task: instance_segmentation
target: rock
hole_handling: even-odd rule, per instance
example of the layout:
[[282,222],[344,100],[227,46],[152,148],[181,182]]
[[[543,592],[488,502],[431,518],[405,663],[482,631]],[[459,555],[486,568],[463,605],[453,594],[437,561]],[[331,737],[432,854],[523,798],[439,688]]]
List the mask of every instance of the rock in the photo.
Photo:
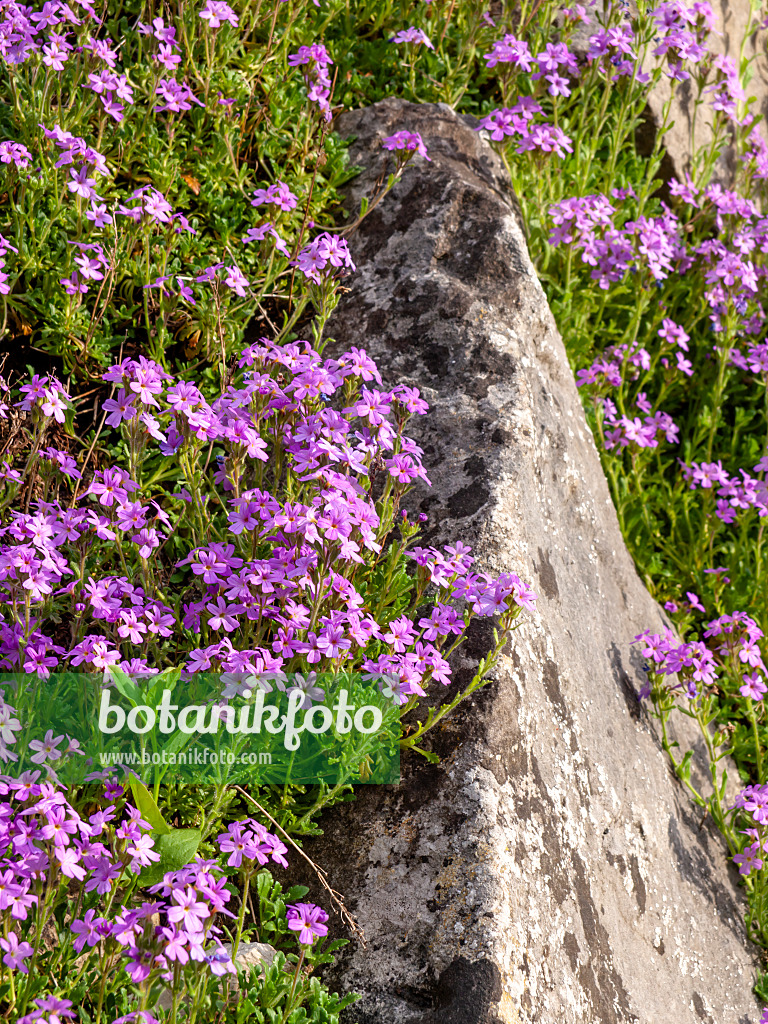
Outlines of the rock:
[[[759,1014],[752,992],[754,961],[742,925],[744,906],[718,834],[697,813],[671,773],[654,728],[635,696],[645,677],[631,638],[644,629],[661,629],[666,620],[643,586],[627,553],[565,351],[529,258],[513,195],[501,162],[471,125],[447,107],[388,100],[340,118],[340,132],[356,138],[351,155],[366,171],[351,184],[350,212],[355,216],[361,195],[392,165],[379,140],[401,128],[421,132],[433,162],[418,161],[348,240],[358,269],[328,327],[339,344],[364,346],[378,362],[386,381],[412,383],[424,392],[433,408],[411,431],[424,449],[433,487],[407,499],[406,507],[428,513],[428,543],[471,542],[482,570],[517,572],[540,593],[537,613],[527,616],[489,685],[454,715],[432,740],[441,764],[407,756],[400,786],[360,787],[357,800],[323,816],[324,837],[306,841],[306,849],[350,903],[368,937],[368,949],[351,942],[330,981],[364,996],[346,1018],[359,1024],[568,1024],[572,1022],[690,1024],[756,1021]],[[474,630],[455,673],[463,684],[491,641],[489,626]]]
[[[237,956],[235,961],[236,965],[247,969],[256,965],[261,971],[262,965],[267,967],[271,965],[277,952],[276,948],[269,944],[256,942],[241,942],[239,946]],[[172,1006],[172,995],[170,990],[166,989],[161,994],[156,1005],[161,1009],[170,1010]],[[237,979],[228,975],[224,977],[223,984],[237,986]],[[226,953],[231,956],[231,943],[223,943],[222,947]],[[187,1002],[186,998],[182,1003],[186,1008]]]
[[[277,952],[276,948],[269,944],[256,942],[241,942],[236,959],[236,964],[245,968],[262,965],[271,966]],[[223,943],[223,949],[231,955],[231,943]]]
[[[750,109],[766,138],[766,117],[768,113],[768,59],[765,54],[765,32],[746,34],[750,24],[750,0],[721,0],[712,4],[717,29],[709,34],[706,44],[711,53],[731,57],[739,67],[743,45],[743,57],[751,61],[752,77],[745,92],[755,100]],[[706,97],[694,119],[697,88],[693,79],[681,83],[676,81],[670,114],[673,124],[664,137],[667,159],[663,162],[660,174],[667,180],[672,174],[681,182],[692,169],[692,157],[695,150],[712,142],[712,108]],[[642,155],[651,156],[657,131],[663,123],[664,109],[672,91],[672,81],[665,75],[649,95],[644,123],[638,134],[638,145]],[[713,179],[724,185],[732,184],[737,168],[734,147],[728,146],[713,167]],[[589,37],[599,28],[592,12],[588,21],[578,26],[569,44],[574,53],[583,58],[587,51]],[[665,61],[651,57],[643,68],[648,73]],[[637,10],[635,0],[629,0],[629,9],[634,16]],[[759,24],[760,18],[756,16],[751,24]]]

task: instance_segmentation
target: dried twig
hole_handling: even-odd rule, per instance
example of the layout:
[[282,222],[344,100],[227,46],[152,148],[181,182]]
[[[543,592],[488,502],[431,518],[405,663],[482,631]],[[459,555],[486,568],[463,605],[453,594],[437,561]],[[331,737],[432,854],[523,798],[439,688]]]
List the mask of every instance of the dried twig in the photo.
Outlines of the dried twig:
[[311,866],[322,886],[327,892],[338,913],[351,932],[358,938],[364,948],[367,948],[367,943],[362,929],[346,906],[342,895],[333,889],[327,881],[326,872],[309,857],[266,810],[240,786],[236,785],[233,788],[255,806],[276,827],[286,840]]

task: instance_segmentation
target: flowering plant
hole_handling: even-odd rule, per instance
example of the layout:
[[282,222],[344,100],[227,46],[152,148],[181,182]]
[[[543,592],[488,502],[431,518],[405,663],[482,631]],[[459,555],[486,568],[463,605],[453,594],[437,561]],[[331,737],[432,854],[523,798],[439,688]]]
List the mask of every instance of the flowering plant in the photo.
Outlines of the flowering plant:
[[[463,696],[432,700],[450,681],[450,657],[475,615],[494,616],[499,631],[467,692],[482,684],[532,593],[510,572],[497,581],[476,573],[466,546],[418,547],[418,525],[402,509],[409,484],[427,478],[418,447],[404,432],[408,417],[426,411],[418,392],[384,384],[362,347],[326,356],[324,334],[355,259],[354,231],[412,165],[429,174],[428,147],[406,122],[383,140],[394,169],[348,222],[337,190],[354,173],[332,125],[335,112],[392,94],[449,104],[469,114],[506,163],[520,201],[533,257],[577,374],[627,543],[646,582],[673,616],[680,635],[644,639],[653,704],[665,725],[675,707],[700,722],[715,794],[693,793],[723,830],[750,897],[750,934],[763,942],[764,671],[766,470],[765,213],[768,146],[747,98],[749,62],[709,52],[717,21],[708,2],[572,4],[523,0],[514,5],[349,3],[344,0],[183,4],[154,16],[142,4],[46,3],[26,7],[0,0],[0,55],[4,62],[0,175],[0,297],[10,353],[1,395],[0,657],[8,678],[0,714],[0,753],[9,772],[35,766],[52,786],[80,756],[64,728],[31,735],[29,723],[75,669],[95,692],[126,690],[142,701],[165,687],[188,697],[212,669],[225,681],[231,706],[252,678],[314,707],[329,678],[362,677],[410,721],[399,742],[431,756],[421,739]],[[344,779],[312,787],[286,785],[262,796],[286,831],[309,832],[319,809],[346,793]],[[221,815],[231,796],[224,778],[212,795],[195,786],[154,788],[159,805],[195,828]],[[710,134],[673,176],[663,159],[677,84],[687,83],[694,138],[703,122]],[[300,895],[279,916],[301,939],[324,925]],[[264,991],[287,984],[280,1012],[285,1020],[304,976],[265,967]],[[64,997],[40,991],[23,1007],[26,1016],[68,1018]],[[746,788],[736,806],[726,806],[724,752],[735,755]],[[0,938],[6,967],[30,962],[22,936]],[[667,90],[652,139],[645,118],[650,90]],[[664,740],[685,785],[692,763]],[[759,39],[766,28],[753,4],[746,35]],[[114,1013],[148,1020],[129,997]],[[272,1013],[246,1001],[242,1014]]]
[[[52,423],[67,431],[67,396],[57,380],[36,378],[4,402],[28,437],[23,470],[5,462],[2,471],[10,523],[2,529],[4,613],[0,613],[1,666],[18,674],[4,711],[7,725],[0,739],[0,757],[11,762],[22,703],[41,699],[39,687],[25,687],[25,676],[37,682],[67,664],[92,677],[97,688],[110,683],[110,666],[129,674],[146,691],[161,670],[180,668],[183,681],[215,668],[233,679],[224,703],[238,696],[250,676],[287,675],[360,670],[385,681],[404,714],[414,709],[431,681],[446,686],[450,681],[449,659],[475,615],[500,617],[496,646],[465,694],[483,683],[522,606],[532,608],[536,596],[512,573],[496,579],[472,572],[471,551],[461,542],[443,551],[412,546],[419,530],[399,507],[414,479],[426,479],[419,447],[404,432],[409,418],[428,409],[416,389],[400,386],[384,391],[375,363],[359,348],[328,359],[305,341],[280,346],[265,339],[245,348],[225,388],[209,402],[195,384],[174,377],[146,357],[122,360],[103,375],[113,394],[104,403],[106,425],[122,436],[124,458],[85,475],[66,452],[45,446]],[[53,774],[60,741],[47,734],[34,758]],[[401,742],[411,747],[458,702],[459,694]],[[170,497],[166,480],[182,475]],[[314,810],[329,799],[323,791]]]
[[[83,793],[74,803],[56,784],[39,780],[39,771],[21,779],[0,778],[2,817],[2,937],[0,941],[0,996],[5,1012],[24,1024],[76,1018],[119,1024],[176,1020],[182,1006],[192,1021],[213,1010],[224,1020],[274,1021],[269,1012],[282,1012],[284,1021],[302,1005],[308,1021],[338,1021],[338,1012],[353,999],[332,996],[304,971],[329,961],[339,942],[324,947],[315,940],[327,933],[325,912],[311,904],[285,905],[306,895],[306,888],[295,887],[285,894],[265,867],[269,862],[287,867],[287,847],[254,818],[233,822],[209,844],[214,856],[197,856],[188,863],[179,840],[160,849],[160,840],[173,835],[145,791],[142,812],[127,799],[127,791],[115,782]],[[250,969],[238,957],[243,937],[251,935],[255,926],[261,939],[268,939],[274,960]],[[255,882],[261,922],[249,921],[249,888]],[[247,1000],[239,999],[238,988],[250,974]],[[175,857],[182,862],[177,869],[156,871],[172,862]],[[296,936],[296,919],[303,923]]]
[[[663,745],[676,773],[689,792],[694,802],[708,813],[725,838],[729,851],[743,878],[748,899],[747,928],[750,938],[763,945],[768,944],[768,916],[765,903],[766,885],[763,853],[768,852],[768,786],[766,782],[768,763],[765,741],[766,713],[763,699],[768,689],[764,681],[766,670],[761,648],[764,633],[754,620],[744,612],[733,612],[707,622],[700,639],[681,643],[671,629],[662,634],[643,633],[635,639],[647,661],[648,682],[640,697],[651,700],[654,714],[661,723]],[[711,793],[705,795],[692,777],[694,750],[681,751],[668,726],[674,711],[684,714],[697,723],[706,755]],[[757,781],[741,790],[730,804],[728,785],[728,758],[736,752],[743,774]],[[728,720],[722,723],[724,707]]]

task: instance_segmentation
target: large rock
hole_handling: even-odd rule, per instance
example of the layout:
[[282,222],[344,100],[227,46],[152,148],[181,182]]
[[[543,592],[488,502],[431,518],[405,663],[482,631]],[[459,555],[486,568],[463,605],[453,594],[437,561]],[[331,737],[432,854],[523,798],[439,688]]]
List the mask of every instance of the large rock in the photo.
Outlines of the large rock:
[[[406,504],[427,511],[430,542],[469,541],[483,570],[518,572],[540,593],[537,614],[527,616],[490,684],[433,738],[440,765],[407,757],[401,786],[362,788],[356,801],[336,808],[324,818],[325,836],[306,845],[350,902],[368,938],[368,949],[351,943],[340,964],[341,986],[364,994],[347,1019],[362,1024],[482,1024],[600,1022],[744,1024],[760,1015],[751,993],[753,961],[742,927],[743,906],[719,836],[692,806],[671,772],[636,694],[644,675],[631,639],[644,628],[660,629],[665,622],[628,556],[565,352],[531,262],[502,162],[464,119],[447,108],[389,100],[341,118],[341,132],[354,137],[353,159],[366,170],[353,184],[351,209],[386,169],[380,138],[402,128],[421,132],[433,161],[409,167],[402,181],[349,238],[358,271],[330,324],[330,333],[343,344],[365,345],[389,380],[412,383],[424,391],[433,409],[415,427],[434,486]],[[490,641],[487,629],[473,633],[457,675],[464,681]]]

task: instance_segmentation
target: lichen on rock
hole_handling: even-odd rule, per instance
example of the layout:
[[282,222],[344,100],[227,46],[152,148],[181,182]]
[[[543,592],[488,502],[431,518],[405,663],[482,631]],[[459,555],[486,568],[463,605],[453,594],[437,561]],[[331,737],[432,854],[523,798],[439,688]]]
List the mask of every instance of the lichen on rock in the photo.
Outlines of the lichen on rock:
[[[541,594],[535,615],[527,616],[490,683],[446,722],[433,741],[440,765],[406,757],[401,786],[361,788],[356,802],[335,807],[323,820],[324,835],[306,846],[353,905],[369,946],[349,945],[334,980],[364,996],[347,1017],[362,1024],[512,1024],[745,1022],[759,1013],[751,991],[754,963],[744,937],[742,897],[730,882],[722,840],[707,822],[701,823],[669,769],[655,730],[636,698],[645,674],[630,641],[643,629],[663,629],[665,618],[639,579],[625,546],[564,349],[530,260],[516,204],[503,164],[466,118],[445,107],[388,100],[340,118],[341,133],[355,137],[351,157],[366,169],[350,188],[350,209],[389,165],[380,140],[400,128],[421,132],[433,163],[417,162],[351,236],[358,272],[328,326],[339,345],[361,344],[376,359],[387,382],[418,385],[432,406],[413,431],[425,454],[434,487],[413,493],[408,507],[428,514],[428,543],[470,542],[480,570],[517,572]],[[472,632],[454,672],[460,686],[487,648],[491,637],[480,629]]]

